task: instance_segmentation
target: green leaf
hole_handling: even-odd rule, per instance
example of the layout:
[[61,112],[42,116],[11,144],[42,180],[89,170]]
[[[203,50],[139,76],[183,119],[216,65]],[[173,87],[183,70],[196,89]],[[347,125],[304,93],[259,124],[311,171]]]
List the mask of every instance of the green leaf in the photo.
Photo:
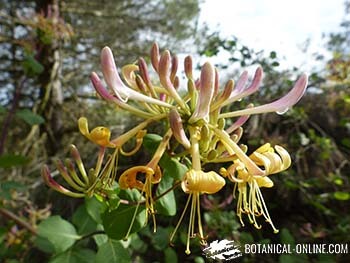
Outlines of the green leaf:
[[154,134],[148,134],[144,136],[143,141],[143,145],[149,152],[154,153],[156,150],[158,146],[162,140],[162,137],[160,135]]
[[[170,192],[163,196],[157,201],[155,206],[158,213],[168,216],[174,216],[176,213],[176,202],[175,198],[174,191],[170,191]],[[161,181],[158,186],[156,193],[157,196],[163,193],[172,187],[174,179],[168,175],[167,176],[168,170],[165,170],[163,177]]]
[[63,219],[59,216],[52,216],[41,222],[38,226],[38,236],[45,238],[47,238],[50,243],[52,243],[56,253],[60,253],[66,250],[72,246],[74,242],[82,237],[77,234],[75,227],[69,222]]
[[168,247],[169,239],[170,234],[171,230],[170,228],[166,228],[159,226],[158,225],[157,230],[152,237],[152,243],[155,249],[159,250],[163,250]]
[[26,164],[29,160],[27,157],[21,155],[9,154],[5,154],[0,156],[0,167],[3,168],[10,168],[16,166],[21,166]]
[[49,254],[53,254],[55,251],[55,249],[52,243],[46,238],[40,236],[36,236],[34,243],[35,246],[42,251]]
[[164,169],[164,173],[166,173],[172,177],[176,180],[180,180],[182,179],[184,174],[188,171],[188,169],[184,164],[180,163],[177,159],[173,158],[171,158],[167,155],[163,155],[159,163],[162,168]]
[[122,245],[120,241],[113,240],[109,239],[108,241],[99,247],[95,260],[95,263],[129,263],[131,262],[131,258],[129,253]]
[[31,76],[33,76],[38,75],[44,71],[44,66],[36,60],[32,54],[28,55],[27,54],[22,62],[22,66],[26,75]]
[[133,219],[136,210],[136,215],[131,229],[130,234],[136,232],[145,226],[146,221],[145,208],[142,204],[138,207],[129,205],[121,204],[118,208],[110,212],[109,211],[105,212],[102,219],[104,228],[106,233],[110,238],[118,240],[124,239]]
[[83,235],[88,234],[96,230],[97,224],[95,220],[89,215],[85,206],[86,205],[81,205],[75,212],[73,215],[72,220],[73,224],[77,227],[78,230],[78,234]]
[[134,202],[139,202],[142,197],[142,196],[138,190],[134,189],[126,189],[128,190],[121,189],[119,193],[119,197],[122,199]]
[[293,236],[288,229],[284,228],[283,228],[280,233],[280,237],[282,245],[283,244],[291,244],[293,247],[295,244],[295,240]]
[[350,193],[348,192],[344,192],[336,191],[338,192],[334,192],[333,195],[335,199],[342,201],[346,201],[350,199]]
[[[93,238],[97,246],[98,247],[99,247],[106,242],[107,242],[108,238],[109,237],[105,234],[97,234],[93,236]],[[104,229],[102,225],[100,224],[98,225],[97,226],[96,230],[103,230],[104,232]]]
[[101,214],[105,211],[107,207],[104,203],[100,201],[94,196],[93,197],[85,199],[85,205],[87,213],[90,215],[93,220],[98,223],[102,223]]
[[95,252],[89,249],[79,248],[74,248],[58,255],[49,261],[49,263],[93,263],[95,259]]
[[24,121],[28,124],[32,126],[33,125],[41,124],[45,122],[45,119],[41,116],[35,113],[28,109],[24,109],[16,112],[16,116]]
[[178,261],[177,255],[174,249],[173,249],[169,247],[167,247],[164,251],[164,258],[165,263],[177,263]]

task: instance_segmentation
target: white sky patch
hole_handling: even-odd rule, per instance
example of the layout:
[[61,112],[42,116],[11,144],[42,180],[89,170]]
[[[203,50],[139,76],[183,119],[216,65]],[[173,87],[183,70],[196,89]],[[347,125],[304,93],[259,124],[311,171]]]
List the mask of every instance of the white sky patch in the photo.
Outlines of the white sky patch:
[[[245,45],[256,50],[277,51],[279,56],[286,59],[282,62],[282,66],[297,66],[307,70],[313,67],[315,62],[312,58],[312,53],[319,52],[324,53],[324,40],[322,40],[322,34],[337,31],[344,15],[344,0],[233,0],[205,0],[201,7],[200,23],[207,23],[212,30],[219,30],[224,37],[235,36]],[[308,39],[310,39],[308,51],[305,55],[301,49]]]

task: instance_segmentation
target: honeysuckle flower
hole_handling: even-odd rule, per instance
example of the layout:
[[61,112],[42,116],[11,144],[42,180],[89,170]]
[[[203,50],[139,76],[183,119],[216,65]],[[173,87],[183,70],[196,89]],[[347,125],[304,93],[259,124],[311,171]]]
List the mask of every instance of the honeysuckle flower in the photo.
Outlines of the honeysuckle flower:
[[[134,166],[123,172],[119,179],[119,185],[121,189],[132,189],[136,188],[142,192],[140,193],[145,195],[146,215],[147,218],[149,213],[152,216],[154,228],[154,233],[156,230],[156,225],[154,205],[154,201],[152,195],[152,185],[159,183],[162,177],[162,173],[160,168],[158,164],[162,156],[168,145],[170,139],[172,135],[172,130],[168,130],[168,132],[164,136],[162,140],[152,158],[147,165],[143,166]],[[140,174],[144,174],[144,182],[136,178]],[[131,230],[132,226],[134,222],[132,221],[129,228],[125,238],[127,238]],[[135,210],[135,215],[136,215],[138,207]]]
[[305,91],[307,86],[308,78],[306,74],[302,74],[296,82],[293,88],[286,95],[279,99],[273,102],[263,105],[227,113],[223,113],[218,116],[221,118],[228,118],[246,115],[258,114],[270,112],[276,112],[282,114],[289,109],[300,100],[303,95]]
[[[265,167],[264,168],[265,175],[268,175],[278,173],[287,169],[291,164],[291,159],[289,154],[283,147],[276,145],[274,150],[270,145],[269,143],[266,143],[251,154],[250,157],[257,165]],[[276,151],[278,154],[274,153],[276,149]]]
[[[132,189],[136,188],[145,194],[146,217],[147,219],[149,214],[151,215],[153,220],[154,232],[156,231],[156,224],[155,215],[154,202],[152,194],[152,185],[160,182],[162,175],[159,165],[154,169],[148,166],[134,166],[126,171],[120,176],[119,181],[119,185],[121,189]],[[130,224],[129,229],[125,237],[127,239],[132,228],[134,221],[132,220]],[[145,178],[143,182],[136,177],[143,173]],[[135,210],[134,215],[136,215],[138,210],[139,204]]]
[[103,47],[101,54],[101,62],[102,72],[104,77],[107,84],[114,92],[114,93],[118,99],[126,103],[128,99],[131,99],[148,103],[154,104],[165,107],[172,107],[168,103],[146,96],[126,86],[122,81],[117,70],[112,52],[109,47]]
[[87,138],[91,141],[101,146],[114,148],[117,146],[111,142],[110,141],[111,132],[108,128],[103,126],[99,126],[95,128],[90,132],[88,126],[88,121],[85,117],[81,117],[78,121],[78,126],[81,133]]
[[223,188],[225,184],[225,179],[224,179],[214,171],[206,172],[199,170],[189,169],[191,170],[187,171],[182,180],[181,186],[184,192],[189,195],[184,209],[176,226],[170,238],[171,243],[183,219],[189,205],[191,203],[190,217],[189,220],[187,238],[185,254],[190,254],[190,238],[194,238],[196,236],[195,231],[196,217],[197,219],[198,235],[201,241],[201,245],[206,245],[206,241],[204,236],[201,218],[200,205],[200,194],[215,194]]
[[[273,182],[269,176],[287,169],[292,163],[287,151],[281,146],[272,147],[267,143],[248,155],[248,146],[238,143],[243,134],[243,125],[248,119],[250,115],[271,112],[283,113],[299,101],[307,87],[307,75],[301,75],[293,87],[285,96],[268,104],[257,106],[250,104],[244,109],[238,109],[231,112],[224,112],[225,106],[249,96],[259,89],[263,76],[263,70],[259,65],[250,84],[248,84],[248,72],[244,71],[236,82],[229,80],[221,92],[219,88],[219,75],[217,69],[207,62],[202,67],[199,78],[194,75],[192,58],[189,56],[184,59],[184,69],[187,80],[187,94],[179,93],[180,79],[177,75],[179,60],[167,50],[160,54],[158,44],[153,44],[151,51],[151,64],[158,79],[154,80],[145,60],[141,58],[135,63],[123,66],[119,75],[111,50],[107,47],[103,48],[101,54],[101,65],[106,87],[96,73],[91,73],[91,81],[99,97],[125,111],[144,119],[137,126],[112,139],[111,132],[106,126],[98,126],[90,131],[86,117],[80,118],[78,122],[80,132],[93,143],[100,145],[95,167],[86,172],[78,151],[75,147],[70,148],[73,161],[56,162],[57,169],[69,187],[62,186],[53,179],[47,166],[43,167],[41,175],[46,183],[55,190],[72,197],[82,197],[97,194],[103,197],[113,185],[118,175],[118,157],[120,153],[127,157],[135,154],[142,146],[149,124],[156,122],[166,127],[167,131],[150,161],[146,165],[135,164],[123,172],[118,179],[120,189],[137,189],[141,194],[141,199],[137,202],[134,214],[125,238],[130,234],[140,205],[145,205],[146,218],[152,217],[154,229],[156,231],[155,209],[154,202],[159,197],[153,197],[152,188],[162,180],[163,174],[158,162],[166,152],[180,161],[185,160],[189,170],[168,190],[170,191],[181,184],[181,188],[188,196],[185,207],[170,238],[171,242],[191,203],[185,253],[190,254],[190,239],[198,235],[203,245],[206,243],[203,231],[200,207],[200,198],[202,194],[215,194],[223,188],[227,179],[235,184],[234,196],[237,192],[237,215],[244,226],[242,215],[247,214],[249,221],[257,228],[261,228],[256,219],[262,216],[272,226],[274,233],[278,231],[272,222],[260,189],[273,187]],[[212,170],[204,172],[203,166],[209,163],[221,163],[229,167],[220,169],[221,176]],[[136,143],[131,151],[126,151],[124,145],[131,140]],[[236,118],[233,123],[226,118]]]
[[282,146],[275,146],[277,154],[268,142],[260,147],[249,156],[257,165],[264,167],[264,174],[263,176],[251,174],[245,166],[243,162],[236,158],[234,162],[227,170],[223,168],[220,170],[221,174],[230,180],[235,183],[235,190],[238,189],[238,196],[236,213],[243,227],[242,213],[247,214],[249,220],[256,228],[260,229],[262,227],[257,223],[256,218],[262,215],[271,226],[276,234],[278,232],[271,219],[262,195],[260,189],[262,187],[270,188],[273,187],[273,181],[266,175],[268,175],[280,172],[288,168],[292,162],[287,151]]

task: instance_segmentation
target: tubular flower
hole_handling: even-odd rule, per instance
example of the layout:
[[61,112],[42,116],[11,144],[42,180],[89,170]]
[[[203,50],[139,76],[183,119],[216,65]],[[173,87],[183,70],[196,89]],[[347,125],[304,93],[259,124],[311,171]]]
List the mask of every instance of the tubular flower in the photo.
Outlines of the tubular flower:
[[171,242],[177,230],[181,223],[189,205],[191,203],[190,217],[189,222],[188,228],[186,250],[186,254],[190,254],[190,238],[194,238],[196,236],[195,231],[195,222],[197,216],[198,228],[198,235],[201,241],[201,245],[206,245],[206,241],[204,236],[203,231],[200,208],[200,194],[214,194],[221,190],[225,186],[225,179],[213,171],[208,172],[198,171],[191,169],[184,175],[181,183],[181,187],[185,193],[189,194],[185,207],[179,220],[177,225],[170,238],[170,242]]
[[257,165],[264,167],[264,176],[251,174],[246,168],[243,162],[237,159],[234,162],[227,170],[223,168],[221,170],[221,174],[228,177],[228,179],[235,183],[235,188],[234,195],[237,188],[238,192],[237,208],[236,212],[242,225],[244,226],[242,218],[242,213],[247,214],[249,220],[256,228],[260,229],[262,227],[256,222],[256,217],[263,216],[268,223],[272,226],[274,233],[278,233],[278,231],[275,227],[271,219],[262,195],[260,189],[262,187],[272,188],[274,184],[272,180],[267,175],[280,172],[288,168],[292,162],[287,151],[280,146],[275,146],[276,150],[278,154],[275,153],[273,148],[267,143],[259,148],[249,156]]
[[[237,196],[237,215],[242,225],[244,225],[242,214],[247,214],[249,221],[257,228],[261,228],[256,219],[261,216],[272,226],[274,233],[278,231],[272,222],[260,189],[264,187],[271,188],[274,184],[269,175],[278,173],[287,169],[291,164],[291,159],[287,151],[281,146],[272,147],[268,142],[249,155],[247,146],[239,142],[244,133],[243,126],[251,115],[272,112],[281,114],[294,106],[301,98],[305,92],[308,80],[306,74],[302,74],[288,93],[280,98],[263,105],[248,103],[246,108],[227,111],[236,102],[246,98],[260,89],[263,78],[263,69],[258,65],[251,82],[247,71],[243,72],[235,83],[231,78],[220,91],[218,70],[207,61],[202,67],[199,76],[195,76],[192,59],[189,55],[184,59],[185,87],[181,87],[182,78],[177,75],[179,64],[178,58],[167,50],[160,52],[158,45],[154,44],[151,50],[150,65],[141,57],[134,63],[123,66],[119,75],[111,49],[106,47],[101,50],[101,69],[105,85],[95,71],[90,78],[98,97],[115,106],[120,110],[142,119],[140,123],[118,136],[111,138],[111,130],[104,126],[99,126],[89,130],[87,118],[83,117],[78,120],[79,130],[88,140],[99,146],[96,165],[86,172],[78,151],[73,145],[71,149],[71,155],[74,161],[56,161],[56,168],[69,187],[62,186],[55,181],[47,166],[43,166],[41,174],[46,184],[58,192],[73,197],[80,197],[96,195],[102,200],[109,204],[109,193],[116,195],[115,187],[121,189],[138,189],[142,198],[135,204],[136,208],[125,237],[129,236],[136,219],[139,206],[146,205],[146,223],[151,215],[155,232],[156,230],[155,201],[181,184],[182,190],[188,195],[186,205],[170,238],[172,241],[190,205],[186,252],[190,254],[190,239],[196,236],[200,238],[202,246],[206,244],[202,223],[200,207],[200,195],[205,194],[215,194],[225,186],[226,178],[235,184],[233,194]],[[144,146],[152,152],[157,148],[147,164],[134,164],[119,175],[118,166],[119,153],[128,159]],[[158,146],[148,145],[144,139],[152,122],[159,124],[162,138]],[[155,188],[168,175],[169,182],[175,178],[180,179],[159,196],[154,196]],[[228,167],[220,169],[220,175],[214,170],[208,170],[205,166],[213,163]],[[131,141],[135,143],[133,149],[126,151],[125,144]],[[172,169],[175,163],[181,164],[183,169]]]
[[[141,191],[141,194],[145,194],[146,216],[147,218],[149,213],[152,217],[154,228],[154,233],[156,230],[156,224],[154,204],[154,200],[152,196],[152,185],[160,182],[162,177],[162,173],[160,168],[158,164],[167,146],[172,135],[172,131],[170,129],[165,135],[163,139],[159,145],[153,157],[150,161],[146,166],[136,166],[131,168],[127,170],[120,176],[119,181],[119,185],[121,189],[131,189],[135,188]],[[141,173],[145,175],[144,182],[137,178],[137,175]],[[129,230],[125,238],[127,238],[134,222],[132,221],[130,225]],[[135,209],[134,219],[137,212],[137,209]]]
[[88,126],[88,122],[86,118],[83,117],[79,118],[78,123],[79,129],[82,134],[91,141],[101,146],[115,148],[116,145],[111,142],[110,141],[111,132],[108,128],[101,126],[94,128],[90,133]]

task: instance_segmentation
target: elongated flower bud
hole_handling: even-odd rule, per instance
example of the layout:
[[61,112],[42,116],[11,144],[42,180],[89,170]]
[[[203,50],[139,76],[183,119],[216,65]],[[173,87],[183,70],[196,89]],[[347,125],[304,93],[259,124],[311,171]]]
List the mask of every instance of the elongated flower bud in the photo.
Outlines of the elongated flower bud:
[[158,72],[159,66],[160,55],[159,48],[157,43],[155,43],[152,45],[151,52],[151,61],[152,65],[156,72]]
[[41,170],[41,176],[46,184],[51,188],[56,191],[71,197],[78,198],[86,196],[82,193],[76,193],[69,190],[56,182],[52,177],[49,169],[47,165],[44,165]]
[[190,123],[194,123],[200,119],[203,119],[208,122],[210,105],[213,97],[214,92],[215,76],[215,72],[214,67],[208,62],[203,65],[201,72],[200,83],[200,88],[198,100],[195,111],[194,112],[189,121]]
[[190,142],[186,135],[183,127],[182,120],[179,114],[175,108],[174,108],[170,111],[169,116],[169,120],[170,126],[172,130],[173,134],[177,141],[183,145],[186,149],[189,149],[191,147]]
[[184,62],[184,68],[186,76],[189,79],[193,79],[193,75],[192,71],[193,73],[192,61],[192,57],[190,56],[186,56]]
[[187,110],[187,107],[185,103],[179,95],[176,90],[170,78],[169,73],[170,68],[171,58],[170,52],[168,50],[164,51],[160,59],[159,64],[158,72],[159,74],[160,82],[165,89],[167,89],[171,96],[179,105],[182,109]]

